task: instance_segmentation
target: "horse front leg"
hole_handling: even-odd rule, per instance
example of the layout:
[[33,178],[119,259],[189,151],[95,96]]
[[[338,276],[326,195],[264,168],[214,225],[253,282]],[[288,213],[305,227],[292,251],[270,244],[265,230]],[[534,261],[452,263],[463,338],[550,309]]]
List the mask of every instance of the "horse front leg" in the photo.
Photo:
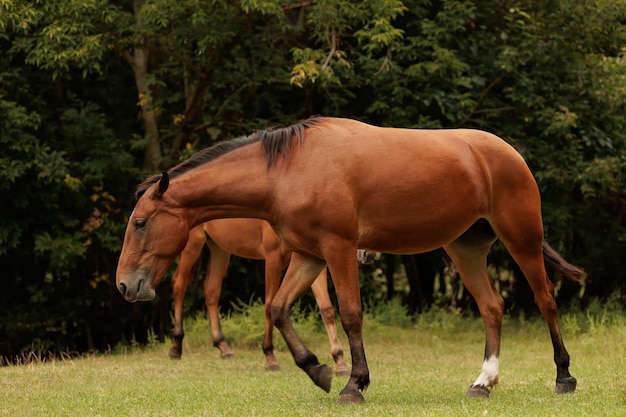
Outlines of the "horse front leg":
[[317,276],[327,265],[323,262],[309,258],[297,253],[293,253],[285,276],[271,304],[271,313],[272,321],[283,337],[297,365],[312,379],[314,383],[328,393],[331,387],[332,369],[327,365],[319,363],[318,359],[304,344],[297,334],[290,319],[291,309],[294,303],[311,285]]
[[168,356],[172,359],[181,359],[183,349],[182,344],[184,337],[184,332],[182,320],[182,312],[185,294],[188,286],[188,276],[182,273],[179,266],[172,277],[172,290],[174,309],[174,328],[172,334],[172,344],[168,352]]
[[357,404],[365,401],[362,393],[369,385],[370,381],[369,374],[362,337],[362,323],[363,319],[358,274],[358,263],[355,255],[357,250],[349,246],[335,247],[330,247],[325,254],[335,289],[338,302],[341,321],[349,342],[352,361],[352,368],[349,381],[340,393],[339,398],[339,404]]
[[184,338],[183,317],[182,313],[185,294],[192,277],[192,269],[200,254],[203,246],[206,240],[201,225],[190,231],[187,243],[180,256],[178,267],[172,277],[172,287],[175,323],[172,335],[172,345],[168,352],[169,357],[173,359],[181,359],[183,348],[182,343]]
[[350,376],[350,368],[346,363],[343,357],[343,349],[340,342],[337,331],[335,311],[328,293],[328,286],[326,268],[318,276],[313,283],[311,288],[319,308],[321,316],[325,326],[331,348],[331,353],[336,365],[335,375],[339,376]]

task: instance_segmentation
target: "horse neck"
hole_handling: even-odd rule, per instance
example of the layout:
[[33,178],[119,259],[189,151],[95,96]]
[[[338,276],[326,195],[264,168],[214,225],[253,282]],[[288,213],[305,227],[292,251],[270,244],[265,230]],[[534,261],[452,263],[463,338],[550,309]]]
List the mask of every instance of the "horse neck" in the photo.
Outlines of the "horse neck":
[[261,158],[248,158],[248,160],[223,157],[199,167],[173,180],[170,186],[173,197],[190,218],[190,224],[195,225],[218,218],[255,218],[267,220],[270,212],[271,199],[271,191],[265,160]]

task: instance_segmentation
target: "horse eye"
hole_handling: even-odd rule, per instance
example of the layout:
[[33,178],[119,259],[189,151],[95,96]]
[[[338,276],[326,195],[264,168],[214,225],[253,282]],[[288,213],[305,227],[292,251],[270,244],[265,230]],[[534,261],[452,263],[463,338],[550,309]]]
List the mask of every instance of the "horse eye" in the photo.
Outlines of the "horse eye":
[[146,226],[146,220],[144,219],[136,219],[134,222],[135,227],[136,229],[140,229]]

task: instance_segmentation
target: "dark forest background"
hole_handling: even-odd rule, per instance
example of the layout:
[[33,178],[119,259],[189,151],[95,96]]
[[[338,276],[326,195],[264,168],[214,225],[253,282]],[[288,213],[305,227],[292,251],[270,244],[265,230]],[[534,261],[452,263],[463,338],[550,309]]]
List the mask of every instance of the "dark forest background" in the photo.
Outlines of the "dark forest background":
[[[134,187],[148,175],[168,168],[204,147],[261,129],[288,124],[315,114],[353,118],[378,125],[417,128],[479,128],[495,133],[516,146],[527,160],[542,191],[546,238],[564,255],[589,273],[581,286],[555,279],[559,304],[579,309],[591,301],[612,299],[624,304],[626,229],[626,59],[626,3],[607,0],[362,0],[78,0],[74,1],[14,0],[0,3],[0,357],[9,358],[24,352],[105,350],[119,343],[167,337],[171,327],[170,288],[166,280],[153,303],[127,304],[114,287],[115,271],[127,218],[134,204]],[[376,265],[363,267],[362,290],[366,304],[398,298],[412,315],[433,307],[472,313],[475,307],[441,251],[412,256],[384,256]],[[489,262],[510,314],[536,314],[530,291],[504,250],[495,248]],[[224,285],[222,307],[226,312],[235,300],[253,300],[263,295],[262,263],[234,258]],[[203,310],[200,279],[208,254],[204,255],[195,272],[198,277],[187,296],[187,314]]]

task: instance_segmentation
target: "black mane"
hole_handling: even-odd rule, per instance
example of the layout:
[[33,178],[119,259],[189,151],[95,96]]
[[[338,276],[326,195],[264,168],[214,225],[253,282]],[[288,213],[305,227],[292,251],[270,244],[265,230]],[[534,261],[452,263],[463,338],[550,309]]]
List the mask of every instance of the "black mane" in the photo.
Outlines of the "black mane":
[[[174,178],[195,168],[203,164],[216,159],[223,155],[241,147],[260,141],[266,156],[267,165],[270,166],[279,154],[285,156],[290,150],[294,136],[300,144],[304,138],[304,131],[308,128],[314,126],[321,120],[317,117],[313,117],[290,126],[277,129],[272,128],[256,132],[248,136],[241,137],[226,141],[220,142],[213,146],[204,149],[198,152],[185,161],[172,168],[168,171],[170,178]],[[142,196],[149,187],[159,181],[162,175],[154,175],[149,177],[137,187],[136,194],[137,199]]]

